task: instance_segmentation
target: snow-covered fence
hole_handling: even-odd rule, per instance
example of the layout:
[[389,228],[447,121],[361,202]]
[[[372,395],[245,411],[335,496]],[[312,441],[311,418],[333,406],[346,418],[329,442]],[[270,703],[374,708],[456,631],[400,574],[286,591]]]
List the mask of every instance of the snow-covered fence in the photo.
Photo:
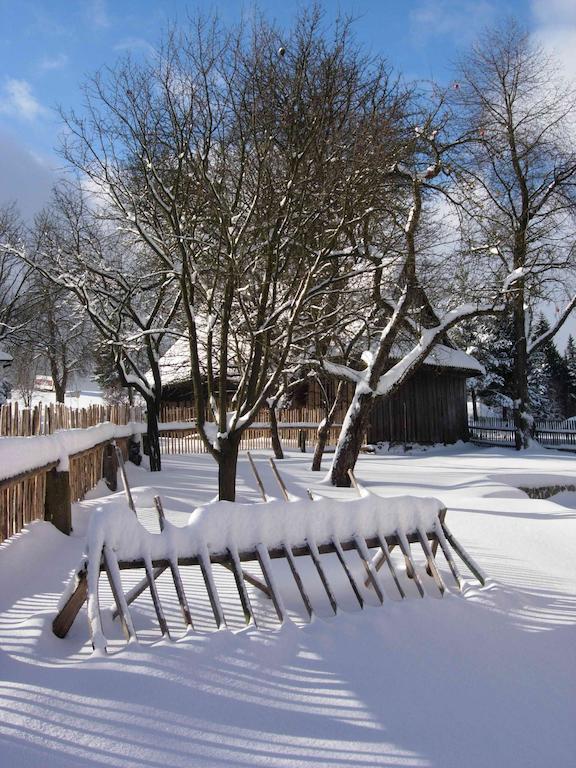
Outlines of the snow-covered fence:
[[[515,442],[515,427],[512,419],[501,419],[493,417],[487,417],[469,422],[469,432],[470,440],[480,443],[496,445],[508,445],[513,446]],[[567,426],[567,421],[536,419],[535,424],[535,439],[544,446],[564,448],[576,451],[576,426]]]
[[107,422],[119,425],[125,425],[131,422],[141,422],[145,418],[143,409],[139,406],[117,405],[104,405],[96,404],[80,409],[72,408],[60,403],[42,404],[37,405],[32,408],[21,408],[17,402],[10,402],[0,406],[0,437],[6,437],[44,435],[50,435],[59,430],[74,429],[86,429]]
[[79,428],[59,431],[53,434],[23,437],[0,437],[0,541],[18,533],[26,523],[39,519],[49,520],[64,532],[69,533],[71,528],[71,503],[80,500],[104,476],[106,469],[105,455],[107,446],[114,440],[127,459],[129,441],[132,435],[139,435],[146,426],[141,422],[130,422],[123,425],[104,423],[83,429]]

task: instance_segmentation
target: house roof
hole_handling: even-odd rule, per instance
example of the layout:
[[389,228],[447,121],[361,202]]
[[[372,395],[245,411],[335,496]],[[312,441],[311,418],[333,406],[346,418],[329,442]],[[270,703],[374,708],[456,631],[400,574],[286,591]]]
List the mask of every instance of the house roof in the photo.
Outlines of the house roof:
[[[189,346],[187,337],[182,337],[175,342],[160,359],[159,364],[161,377],[163,385],[177,384],[188,381],[191,375],[191,368]],[[471,376],[481,375],[485,372],[483,367],[475,358],[461,350],[452,348],[442,344],[436,344],[424,361],[424,365],[444,369],[449,369],[467,374]]]

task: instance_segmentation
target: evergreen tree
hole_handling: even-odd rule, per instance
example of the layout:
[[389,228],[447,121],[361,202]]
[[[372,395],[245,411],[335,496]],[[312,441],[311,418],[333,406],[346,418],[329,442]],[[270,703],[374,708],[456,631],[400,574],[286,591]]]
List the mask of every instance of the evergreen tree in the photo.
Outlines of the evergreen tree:
[[[534,415],[538,418],[553,419],[564,419],[566,414],[568,403],[569,382],[566,362],[557,349],[552,338],[530,357],[528,381],[530,400]],[[537,338],[549,330],[550,325],[541,312],[532,333],[533,338]]]
[[493,408],[512,409],[512,387],[513,347],[510,317],[503,316],[496,318],[490,317],[480,318],[475,321],[463,324],[458,333],[452,335],[457,344],[481,363],[485,369],[485,374],[468,380],[468,388],[474,391],[479,400],[486,405]]
[[565,352],[564,359],[568,381],[568,396],[567,401],[566,416],[569,417],[576,414],[576,344],[572,335],[570,335],[567,344]]

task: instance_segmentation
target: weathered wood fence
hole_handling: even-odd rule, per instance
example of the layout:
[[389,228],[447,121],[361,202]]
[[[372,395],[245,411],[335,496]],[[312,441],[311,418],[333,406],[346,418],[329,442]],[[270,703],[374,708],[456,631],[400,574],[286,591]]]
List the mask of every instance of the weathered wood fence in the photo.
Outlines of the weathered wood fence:
[[[161,440],[161,449],[164,454],[203,453],[208,452],[195,428],[196,410],[191,404],[167,404],[162,407],[160,428]],[[277,411],[278,428],[283,447],[295,449],[316,443],[318,426],[326,416],[323,408],[305,407]],[[270,411],[266,407],[259,411],[256,420],[244,433],[240,446],[241,450],[271,449]],[[332,446],[336,444],[346,410],[343,408],[336,414],[334,424],[330,429],[327,445]],[[210,413],[206,418],[213,418]]]
[[[34,437],[47,437],[60,430],[86,429],[110,422],[116,425],[126,425],[144,420],[144,413],[141,407],[95,405],[82,409],[73,409],[61,404],[39,405],[31,409],[21,408],[16,402],[0,406],[0,452],[8,456],[13,451],[30,451],[29,469],[7,477],[0,473],[0,542],[17,533],[28,523],[40,519],[49,520],[66,534],[71,531],[71,504],[82,499],[106,474],[106,461],[115,461],[110,448],[111,440],[107,439],[68,455],[68,465],[63,472],[59,461],[53,461],[34,467],[34,442],[23,445],[21,439],[11,442],[11,438]],[[126,460],[128,457],[130,436],[114,439]]]
[[[485,417],[469,422],[469,433],[471,441],[479,443],[495,445],[514,445],[515,440],[514,435],[515,430],[513,420],[493,417]],[[538,442],[547,447],[554,447],[576,449],[576,426],[568,427],[565,421],[536,419],[534,437]]]
[[80,409],[71,408],[60,403],[44,404],[37,405],[32,408],[21,408],[17,402],[11,402],[0,406],[0,437],[47,435],[52,434],[58,430],[78,428],[86,428],[107,422],[119,425],[123,425],[133,422],[143,421],[145,417],[143,408],[139,406],[115,405],[104,405],[96,404]]

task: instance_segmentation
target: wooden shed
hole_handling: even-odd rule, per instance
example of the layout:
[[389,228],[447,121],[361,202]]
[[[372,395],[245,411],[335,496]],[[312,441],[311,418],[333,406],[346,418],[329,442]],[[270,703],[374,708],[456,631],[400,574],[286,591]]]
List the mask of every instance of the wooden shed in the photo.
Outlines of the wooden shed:
[[459,350],[438,344],[432,351],[421,368],[393,395],[387,401],[377,400],[373,410],[371,426],[366,440],[373,445],[380,442],[429,444],[438,443],[454,443],[460,440],[468,441],[467,391],[466,382],[468,378],[483,374],[483,368],[474,358]]

